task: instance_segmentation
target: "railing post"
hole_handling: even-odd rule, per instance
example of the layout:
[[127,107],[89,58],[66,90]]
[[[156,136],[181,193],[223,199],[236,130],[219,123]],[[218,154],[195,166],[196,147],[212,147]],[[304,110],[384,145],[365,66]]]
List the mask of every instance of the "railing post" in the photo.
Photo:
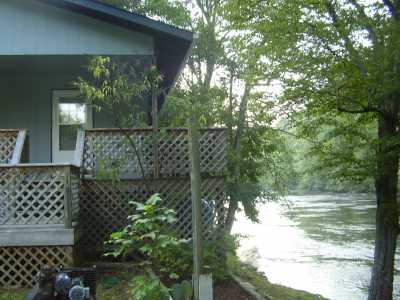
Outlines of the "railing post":
[[65,228],[67,229],[71,229],[72,227],[72,201],[71,180],[71,166],[65,166],[64,169],[64,216]]
[[199,142],[200,136],[197,116],[192,112],[189,117],[189,124],[188,137],[191,166],[190,175],[192,207],[192,221],[193,253],[193,278],[194,300],[200,300],[200,276],[202,273],[203,245],[202,223],[201,187],[200,158],[200,146]]
[[10,163],[13,165],[20,163],[22,151],[23,151],[24,144],[26,136],[26,130],[20,130],[17,137],[15,146]]
[[85,131],[81,130],[79,130],[77,134],[76,149],[74,155],[74,157],[73,164],[78,167],[82,167],[83,161],[84,146],[85,140]]
[[152,90],[152,117],[153,139],[153,148],[154,154],[153,152],[154,158],[153,166],[154,168],[154,173],[153,175],[155,179],[158,179],[160,174],[159,165],[159,159],[158,142],[159,144],[158,135],[158,101],[157,96],[155,91],[155,87],[153,87]]

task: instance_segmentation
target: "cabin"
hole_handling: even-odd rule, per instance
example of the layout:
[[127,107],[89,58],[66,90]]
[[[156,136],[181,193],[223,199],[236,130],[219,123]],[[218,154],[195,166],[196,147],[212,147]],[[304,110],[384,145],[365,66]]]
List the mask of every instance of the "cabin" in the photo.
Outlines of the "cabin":
[[[176,210],[179,218],[176,228],[182,237],[191,237],[190,159],[188,145],[188,130],[184,128],[171,128],[160,134],[156,126],[157,114],[165,101],[164,97],[150,97],[139,106],[148,118],[148,127],[132,129],[115,129],[108,113],[96,111],[85,102],[74,87],[73,82],[85,75],[89,58],[98,55],[123,58],[140,70],[153,63],[163,76],[162,86],[167,92],[171,90],[190,52],[193,40],[192,33],[164,23],[92,0],[1,0],[0,5],[0,143],[0,287],[31,286],[40,267],[44,265],[77,265],[89,254],[101,253],[104,242],[111,232],[124,226],[130,210],[128,200],[142,201],[152,193],[159,193],[166,205]],[[205,239],[217,238],[225,217],[226,196],[224,171],[226,167],[226,134],[222,128],[201,129],[200,145],[203,201],[209,202],[212,211],[203,222]],[[117,187],[96,175],[101,160],[118,157],[126,152],[125,136],[129,136],[139,145],[145,177],[139,175],[138,162],[133,160],[125,165],[129,175]]]

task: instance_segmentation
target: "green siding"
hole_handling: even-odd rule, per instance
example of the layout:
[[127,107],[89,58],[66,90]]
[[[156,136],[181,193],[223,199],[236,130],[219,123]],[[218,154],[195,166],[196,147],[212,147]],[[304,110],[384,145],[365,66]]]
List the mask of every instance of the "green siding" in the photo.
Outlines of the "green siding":
[[51,119],[52,117],[51,96],[53,88],[68,88],[67,82],[71,81],[73,78],[66,76],[50,76],[52,75],[40,76],[35,76],[20,76],[12,78],[1,78],[0,83],[0,88],[1,92],[0,99],[1,108],[0,115],[0,128],[25,128],[29,130],[30,140],[30,161],[35,163],[40,162],[51,162]]
[[125,29],[121,27],[88,17],[32,0],[0,0],[0,36],[1,42],[0,55],[80,55],[84,54],[95,55],[153,55],[153,38],[149,35]]
[[[25,62],[25,67],[31,71],[25,72],[21,68],[23,63],[16,63],[14,72],[0,73],[0,129],[6,129],[23,128],[29,130],[29,154],[30,162],[36,163],[47,162],[51,162],[51,144],[52,108],[52,90],[73,89],[72,82],[84,73],[81,71],[77,71],[65,74],[59,68],[65,65],[61,62],[66,58],[60,57],[58,65],[54,62],[56,58],[52,57],[52,67],[48,66],[42,69],[34,69],[31,64]],[[93,120],[94,122],[94,127],[101,128],[113,127],[112,119],[104,113],[100,113],[94,112]],[[39,65],[45,66],[46,56],[39,59],[36,55],[31,62],[35,61],[34,66]],[[143,111],[149,112],[149,102],[142,105]],[[81,70],[83,69],[77,64],[76,70]],[[78,58],[76,62],[82,62]]]

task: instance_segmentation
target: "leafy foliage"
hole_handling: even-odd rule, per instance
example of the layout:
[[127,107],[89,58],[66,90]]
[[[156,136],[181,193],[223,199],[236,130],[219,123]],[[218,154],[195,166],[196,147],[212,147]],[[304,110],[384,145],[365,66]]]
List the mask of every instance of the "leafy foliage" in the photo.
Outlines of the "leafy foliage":
[[106,57],[102,56],[95,56],[89,61],[88,70],[90,75],[90,79],[79,78],[75,84],[79,89],[85,100],[98,112],[105,112],[117,128],[122,128],[142,127],[147,125],[146,118],[146,106],[150,95],[154,87],[158,87],[161,77],[154,66],[150,64],[146,65],[143,60],[139,60],[138,64],[126,59]]
[[[192,273],[192,247],[187,240],[177,239],[175,235],[167,230],[176,222],[176,215],[174,211],[163,207],[161,198],[157,194],[152,196],[144,203],[130,202],[135,208],[136,214],[129,216],[129,220],[131,223],[120,231],[112,233],[107,244],[111,246],[113,250],[107,253],[106,256],[119,257],[129,257],[129,255],[137,251],[145,258],[143,265],[152,267],[161,276],[167,276],[176,284],[171,287],[171,290],[165,287],[161,280],[149,270],[145,275],[136,276],[132,285],[132,297],[135,299],[162,299],[166,293],[172,291],[176,295],[177,299],[187,299],[188,290],[185,281],[179,283],[179,279],[185,278],[190,280]],[[228,275],[228,271],[220,253],[221,241],[206,241],[204,247],[204,255],[203,260],[205,265],[209,267],[215,280],[218,281],[226,279]],[[227,237],[225,253],[234,253],[238,244],[231,239]],[[185,298],[179,298],[182,293]]]
[[193,292],[192,285],[190,281],[183,281],[182,283],[173,285],[171,288],[171,294],[173,299],[176,300],[190,300],[192,297]]
[[139,300],[169,300],[169,289],[165,287],[158,277],[154,276],[144,275],[135,276],[132,281],[131,287],[132,287],[131,291],[131,295],[132,299]]
[[[145,63],[145,58],[137,60],[131,60],[124,58],[96,56],[89,61],[88,69],[90,76],[88,79],[80,78],[75,82],[75,86],[79,88],[81,94],[87,103],[97,111],[105,113],[105,117],[112,121],[114,127],[119,128],[139,128],[148,126],[148,104],[151,96],[159,97],[163,91],[160,85],[162,78],[154,65]],[[139,149],[135,141],[126,131],[122,131],[124,134],[124,140],[129,150],[124,157],[113,158],[105,157],[101,159],[100,164],[99,175],[104,178],[110,179],[114,184],[118,182],[121,174],[119,172],[121,168],[129,159],[138,161],[142,177],[145,178],[145,174]]]
[[151,16],[152,17],[159,18],[161,21],[178,26],[184,27],[188,27],[190,24],[190,18],[187,9],[185,5],[185,1],[157,0],[100,0],[102,2],[125,9],[134,13]]
[[231,21],[226,17],[225,10],[228,0],[188,0],[184,1],[164,0],[109,0],[108,2],[130,10],[163,20],[197,33],[198,37],[194,42],[193,50],[172,94],[169,95],[160,113],[160,126],[169,127],[186,127],[189,114],[195,114],[201,126],[226,126],[229,137],[229,154],[230,164],[228,177],[232,187],[238,187],[238,189],[229,189],[231,203],[230,208],[233,212],[227,222],[227,228],[231,227],[238,202],[242,203],[248,216],[253,220],[257,220],[257,203],[262,199],[275,199],[284,192],[283,185],[272,185],[265,189],[261,183],[261,175],[272,174],[277,177],[267,182],[274,183],[281,182],[280,168],[276,168],[275,156],[271,153],[277,149],[271,146],[277,136],[270,128],[273,119],[269,113],[272,106],[271,99],[267,98],[262,90],[269,78],[265,76],[265,65],[259,63],[259,54],[236,36],[232,30]]
[[[400,41],[398,34],[397,23],[393,21],[389,5],[379,1],[371,1],[365,4],[358,1],[276,1],[232,0],[227,5],[227,10],[236,29],[243,33],[241,39],[261,55],[271,77],[281,82],[283,89],[278,108],[281,115],[288,118],[289,126],[295,128],[296,135],[313,141],[307,154],[314,155],[319,167],[328,169],[330,175],[358,181],[376,177],[376,157],[375,152],[379,143],[377,133],[377,118],[381,111],[380,106],[389,98],[399,94],[398,82],[400,74],[395,67],[400,55],[393,45],[399,45]],[[367,113],[362,115],[353,115],[353,113]]]
[[105,255],[115,257],[126,256],[136,251],[142,254],[145,259],[144,263],[153,265],[158,267],[160,272],[168,275],[170,278],[175,279],[179,277],[174,268],[176,264],[171,263],[171,257],[165,257],[165,253],[184,245],[188,241],[176,238],[173,234],[166,231],[176,222],[176,215],[174,211],[161,206],[162,201],[158,194],[154,194],[144,203],[140,203],[132,201],[129,203],[135,207],[136,214],[129,216],[128,219],[131,223],[120,231],[111,234],[110,239],[107,243],[113,247],[113,250]]
[[395,248],[398,235],[399,211],[397,196],[398,190],[399,157],[400,89],[400,24],[399,20],[400,2],[391,0],[380,1],[336,0],[276,0],[268,1],[246,0],[231,0],[227,6],[228,13],[237,30],[242,34],[242,39],[260,55],[270,71],[270,75],[280,81],[283,88],[278,109],[281,115],[288,117],[301,136],[312,140],[316,145],[311,146],[309,151],[317,160],[317,167],[322,167],[338,178],[351,178],[360,182],[373,178],[376,190],[377,204],[375,258],[368,299],[392,299]]
[[288,127],[283,124],[279,125],[285,133],[281,136],[286,145],[287,151],[280,164],[290,174],[290,178],[287,182],[290,189],[301,192],[313,191],[338,192],[374,192],[374,186],[373,180],[376,169],[374,162],[374,157],[376,149],[376,127],[371,121],[360,127],[360,116],[345,115],[338,117],[332,117],[329,123],[326,118],[322,124],[317,117],[314,121],[310,117],[307,125],[319,127],[313,138],[307,138],[304,134],[305,126],[299,127]]

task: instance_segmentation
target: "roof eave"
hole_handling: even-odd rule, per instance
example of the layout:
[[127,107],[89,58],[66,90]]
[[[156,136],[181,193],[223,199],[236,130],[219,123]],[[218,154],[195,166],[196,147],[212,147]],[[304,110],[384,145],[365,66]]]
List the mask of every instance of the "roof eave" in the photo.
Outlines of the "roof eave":
[[155,34],[163,34],[184,40],[191,43],[193,39],[193,33],[189,31],[151,19],[147,17],[129,12],[109,5],[92,0],[37,0],[51,5],[67,9],[79,13],[93,17],[122,26],[127,27],[134,26],[136,30],[140,30]]

